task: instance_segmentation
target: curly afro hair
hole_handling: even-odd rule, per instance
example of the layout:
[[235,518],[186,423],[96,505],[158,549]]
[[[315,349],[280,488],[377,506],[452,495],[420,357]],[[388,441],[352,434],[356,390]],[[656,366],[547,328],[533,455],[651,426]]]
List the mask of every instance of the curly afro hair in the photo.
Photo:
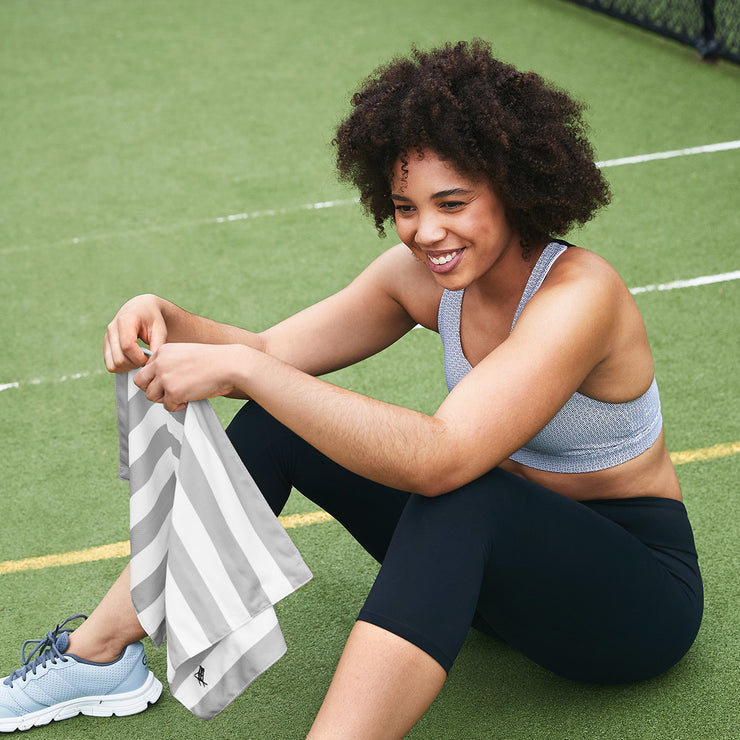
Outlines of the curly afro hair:
[[352,112],[338,127],[334,142],[340,179],[353,183],[359,189],[361,204],[374,219],[379,235],[385,236],[384,223],[395,213],[389,195],[391,174],[396,161],[408,162],[409,152],[430,148],[466,176],[486,178],[503,203],[510,224],[518,230],[524,249],[564,234],[575,224],[583,224],[610,200],[609,188],[596,165],[582,116],[584,106],[534,73],[524,73],[492,56],[490,45],[480,39],[424,51],[413,48],[410,58],[397,58],[375,71],[352,97]]

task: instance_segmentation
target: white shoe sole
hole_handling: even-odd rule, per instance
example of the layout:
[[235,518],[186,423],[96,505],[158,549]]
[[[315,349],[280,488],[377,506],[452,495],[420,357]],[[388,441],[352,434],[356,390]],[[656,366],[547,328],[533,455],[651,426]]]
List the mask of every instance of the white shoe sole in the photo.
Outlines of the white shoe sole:
[[65,702],[18,717],[0,718],[0,732],[12,732],[16,730],[24,730],[73,717],[79,714],[98,717],[125,716],[142,712],[150,705],[157,701],[162,691],[162,685],[150,670],[146,682],[138,689],[120,694],[83,697]]

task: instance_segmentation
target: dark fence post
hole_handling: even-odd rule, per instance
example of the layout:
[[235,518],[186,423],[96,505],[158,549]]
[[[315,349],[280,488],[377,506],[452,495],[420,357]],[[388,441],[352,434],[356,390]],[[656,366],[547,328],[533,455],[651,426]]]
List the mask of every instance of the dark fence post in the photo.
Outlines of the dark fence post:
[[718,44],[715,34],[716,27],[715,14],[715,0],[701,0],[701,5],[703,24],[701,37],[697,41],[695,48],[701,55],[704,60],[711,60],[717,58]]

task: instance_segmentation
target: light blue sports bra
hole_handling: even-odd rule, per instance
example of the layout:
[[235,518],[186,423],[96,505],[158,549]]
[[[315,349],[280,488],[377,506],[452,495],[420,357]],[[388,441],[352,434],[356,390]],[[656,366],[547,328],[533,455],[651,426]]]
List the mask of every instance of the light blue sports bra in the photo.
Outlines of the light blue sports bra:
[[[643,396],[624,403],[610,403],[597,400],[576,392],[541,431],[524,446],[511,455],[510,459],[532,468],[552,472],[573,473],[588,472],[610,468],[634,458],[649,448],[658,437],[662,428],[662,417],[657,383],[655,379]],[[438,325],[444,348],[445,372],[448,389],[452,389],[472,368],[463,353],[460,337],[460,319],[464,291],[444,291],[439,307]],[[563,243],[551,242],[545,249],[535,265],[518,306],[510,331],[529,300],[541,286],[555,260],[568,248]]]

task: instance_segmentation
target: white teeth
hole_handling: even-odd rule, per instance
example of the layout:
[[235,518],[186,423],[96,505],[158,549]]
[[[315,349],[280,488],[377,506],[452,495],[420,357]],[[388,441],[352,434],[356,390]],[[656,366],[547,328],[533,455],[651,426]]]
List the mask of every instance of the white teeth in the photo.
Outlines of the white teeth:
[[429,258],[432,263],[436,265],[442,265],[447,263],[451,261],[458,253],[457,251],[453,252],[438,258],[433,256],[429,255]]

